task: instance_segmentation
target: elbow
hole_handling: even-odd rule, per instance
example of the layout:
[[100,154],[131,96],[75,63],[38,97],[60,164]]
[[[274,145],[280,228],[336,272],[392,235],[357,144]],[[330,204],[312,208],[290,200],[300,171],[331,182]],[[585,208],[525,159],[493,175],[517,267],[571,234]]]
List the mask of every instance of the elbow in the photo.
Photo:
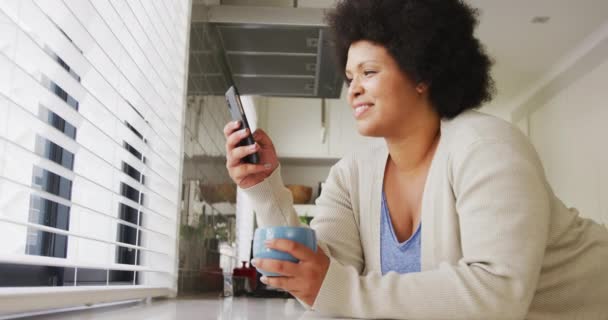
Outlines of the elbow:
[[521,320],[526,318],[528,311],[528,305],[521,302],[514,303],[501,303],[499,307],[495,308],[495,310],[489,312],[489,314],[482,314],[475,318],[480,319],[493,319],[516,320]]
[[528,285],[525,280],[516,279],[512,276],[503,276],[493,277],[491,282],[488,278],[484,278],[488,281],[481,281],[477,283],[477,290],[473,290],[469,291],[469,298],[466,303],[465,309],[469,312],[462,318],[471,319],[525,319],[535,292],[535,286]]
[[480,319],[526,319],[534,290],[530,290],[523,285],[519,288],[515,287],[508,291],[498,292],[494,295],[489,295],[493,299],[485,299],[485,308],[479,308],[485,311],[480,313],[473,318]]
[[536,283],[536,281],[526,281],[523,277],[513,282],[513,286],[503,307],[507,319],[526,319],[531,304],[536,290],[536,285],[532,285],[529,283]]
[[476,286],[479,290],[473,296],[479,304],[470,310],[475,310],[475,319],[526,319],[531,304],[536,291],[537,278],[530,273],[522,272],[517,272],[515,268],[508,268],[501,265],[494,265],[489,273],[487,269],[477,273],[477,278]]
[[520,302],[522,301],[517,302],[509,300],[495,300],[492,302],[486,301],[468,309],[468,313],[453,317],[456,319],[476,319],[483,320],[487,319],[506,320],[517,320],[526,319],[528,308],[527,304]]

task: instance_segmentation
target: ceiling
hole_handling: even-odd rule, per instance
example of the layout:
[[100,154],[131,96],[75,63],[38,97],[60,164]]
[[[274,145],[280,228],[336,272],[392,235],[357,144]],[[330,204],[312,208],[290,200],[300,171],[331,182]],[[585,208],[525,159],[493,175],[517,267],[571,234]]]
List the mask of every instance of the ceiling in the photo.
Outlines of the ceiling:
[[[480,9],[480,24],[477,31],[478,36],[495,62],[492,72],[497,85],[497,96],[485,109],[494,113],[507,112],[513,100],[542,78],[560,59],[578,46],[584,39],[608,20],[608,0],[583,0],[579,1],[565,0],[467,0],[471,5]],[[263,6],[290,7],[294,5],[294,0],[221,0],[222,6]],[[331,7],[336,1],[314,0],[297,0],[298,8],[318,8]],[[270,60],[277,65],[288,63],[279,59],[270,59],[262,57],[256,57],[261,65],[268,65]],[[243,66],[243,56],[228,57],[229,63],[238,67]],[[532,19],[538,16],[545,16],[551,18],[548,22],[541,24],[532,23]],[[302,55],[300,66],[312,63],[311,56],[307,59]],[[227,34],[235,30],[220,28],[220,34]],[[297,68],[297,62],[292,62],[293,68]],[[232,40],[242,41],[238,36]]]
[[[574,49],[589,35],[599,28],[603,23],[608,22],[608,0],[583,0],[579,1],[563,0],[467,0],[472,5],[480,9],[480,24],[477,31],[478,36],[495,61],[492,73],[497,85],[497,94],[493,102],[486,107],[487,112],[504,113],[513,111],[512,101],[541,79],[564,56]],[[551,18],[546,24],[531,24],[532,17],[546,16]]]

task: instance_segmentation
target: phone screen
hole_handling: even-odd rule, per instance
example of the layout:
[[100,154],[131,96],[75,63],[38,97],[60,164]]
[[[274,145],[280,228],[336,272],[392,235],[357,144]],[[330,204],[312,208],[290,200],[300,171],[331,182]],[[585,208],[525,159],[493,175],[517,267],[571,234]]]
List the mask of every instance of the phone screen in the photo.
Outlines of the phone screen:
[[[241,122],[241,129],[247,128],[251,130],[244,111],[237,89],[232,85],[227,91],[225,95],[232,119],[232,120]],[[259,164],[259,155],[255,153],[242,158],[246,163]],[[239,142],[239,146],[253,145],[255,142],[252,135],[250,135]]]

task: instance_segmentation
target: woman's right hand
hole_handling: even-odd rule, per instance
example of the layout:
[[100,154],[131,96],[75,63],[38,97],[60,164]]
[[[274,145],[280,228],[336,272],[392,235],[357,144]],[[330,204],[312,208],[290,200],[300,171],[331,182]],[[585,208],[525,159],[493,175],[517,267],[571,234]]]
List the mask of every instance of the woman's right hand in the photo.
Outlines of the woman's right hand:
[[[226,138],[226,156],[227,160],[226,165],[230,176],[235,183],[243,189],[251,187],[261,182],[265,179],[277,168],[279,164],[275,149],[271,140],[263,130],[259,129],[252,135],[256,142],[254,145],[239,147],[239,142],[250,134],[249,129],[238,130],[241,126],[240,122],[234,121],[228,123],[224,128],[224,134]],[[246,156],[254,153],[257,152],[260,160],[259,164],[253,164],[245,163],[242,159]]]

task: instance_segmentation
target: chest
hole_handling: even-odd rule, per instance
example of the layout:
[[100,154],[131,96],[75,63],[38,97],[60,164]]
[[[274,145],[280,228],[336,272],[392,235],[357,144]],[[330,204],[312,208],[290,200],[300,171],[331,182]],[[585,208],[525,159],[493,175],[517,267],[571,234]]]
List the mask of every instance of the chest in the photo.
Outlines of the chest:
[[392,227],[399,242],[402,242],[410,238],[414,231],[418,228],[421,218],[422,199],[428,170],[426,170],[417,175],[413,176],[404,177],[387,168],[384,178],[383,189],[385,194],[386,204],[389,214]]
[[[447,155],[439,149],[432,164],[423,187],[420,181],[418,191],[420,200],[417,205],[418,223],[423,222],[420,235],[421,245],[421,270],[429,270],[437,267],[440,262],[457,263],[462,257],[462,251],[460,239],[460,224],[456,206],[456,197],[451,185],[450,174]],[[392,203],[399,207],[400,198],[416,198],[412,193],[387,185],[392,183],[390,176],[385,179],[387,154],[383,154],[380,161],[370,168],[368,162],[360,164],[359,168],[365,167],[375,171],[366,171],[359,175],[353,188],[357,216],[365,265],[364,272],[381,272],[381,262],[380,247],[382,192],[387,191]],[[404,234],[398,231],[401,240],[410,238],[414,222],[410,220],[410,231]],[[408,212],[408,210],[395,209],[393,213]],[[392,190],[401,190],[393,194]],[[397,217],[392,220],[396,221],[401,218]],[[415,203],[406,200],[407,204]],[[402,223],[396,223],[398,228]]]

